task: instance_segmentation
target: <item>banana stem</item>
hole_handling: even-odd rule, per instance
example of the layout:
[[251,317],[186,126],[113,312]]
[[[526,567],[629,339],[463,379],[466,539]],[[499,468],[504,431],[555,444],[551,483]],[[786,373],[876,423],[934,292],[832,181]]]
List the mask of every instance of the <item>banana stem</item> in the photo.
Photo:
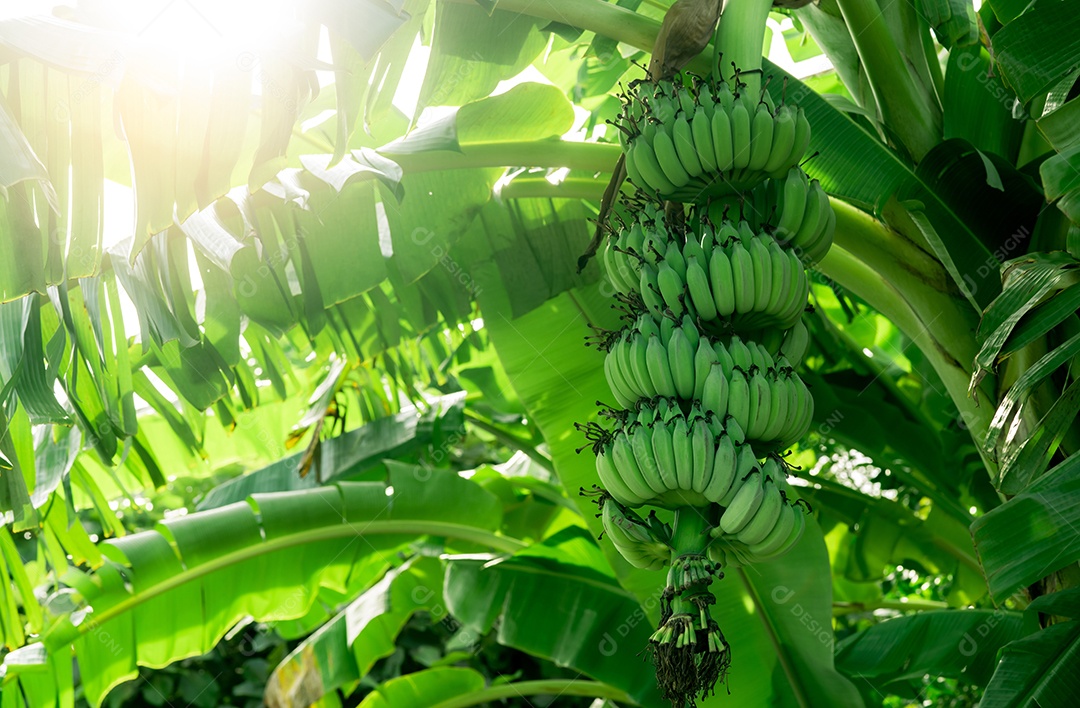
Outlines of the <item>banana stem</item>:
[[934,97],[917,86],[875,0],[836,0],[866,73],[879,110],[884,121],[895,133],[916,163],[940,141],[942,120],[940,107]]
[[751,97],[760,97],[763,48],[767,19],[772,7],[772,0],[727,0],[714,38],[714,71],[718,71],[718,78],[731,83],[738,68],[740,81],[746,84],[746,90]]
[[710,524],[700,510],[693,507],[682,507],[675,511],[671,545],[673,549],[673,559],[686,554],[703,554],[711,539],[706,532]]

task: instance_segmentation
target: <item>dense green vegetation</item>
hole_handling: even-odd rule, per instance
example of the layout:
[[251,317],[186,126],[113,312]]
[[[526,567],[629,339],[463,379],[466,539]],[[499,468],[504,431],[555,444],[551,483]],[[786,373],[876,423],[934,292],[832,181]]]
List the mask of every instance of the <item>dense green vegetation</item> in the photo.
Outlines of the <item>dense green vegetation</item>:
[[[592,499],[577,493],[601,482],[580,426],[605,423],[596,403],[617,407],[595,334],[620,329],[620,275],[603,256],[582,261],[600,222],[632,221],[641,202],[603,204],[620,159],[620,94],[644,77],[669,0],[364,0],[245,7],[103,3],[17,8],[0,21],[0,706],[257,705],[286,706],[667,705],[641,652],[663,618],[665,572],[635,568],[609,542]],[[835,225],[831,249],[808,259],[807,349],[796,370],[815,400],[813,416],[787,458],[791,498],[812,509],[796,547],[781,557],[734,567],[705,587],[732,658],[726,684],[699,706],[1069,706],[1078,694],[1080,515],[1078,500],[1080,306],[1080,15],[1066,2],[824,0],[771,11],[763,42],[761,105],[799,107],[812,131],[801,168],[824,189]],[[684,78],[711,74],[726,33],[723,17],[714,43],[687,57]]]

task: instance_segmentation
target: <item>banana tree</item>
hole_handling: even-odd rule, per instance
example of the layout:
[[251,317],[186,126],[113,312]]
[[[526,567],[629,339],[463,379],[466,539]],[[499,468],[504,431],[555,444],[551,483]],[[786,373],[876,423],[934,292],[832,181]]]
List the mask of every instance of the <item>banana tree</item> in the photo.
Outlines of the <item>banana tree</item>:
[[[75,685],[95,704],[140,666],[159,667],[210,648],[245,617],[279,623],[304,618],[316,633],[277,669],[266,702],[304,706],[356,686],[407,616],[438,606],[476,634],[548,659],[589,678],[514,689],[658,705],[655,686],[635,657],[661,615],[663,578],[629,566],[604,539],[592,506],[578,499],[575,531],[512,528],[483,484],[391,466],[373,473],[358,461],[394,451],[363,437],[334,445],[340,414],[359,422],[413,421],[408,402],[427,410],[431,392],[462,387],[483,399],[467,407],[469,424],[553,470],[569,491],[599,483],[573,424],[596,422],[596,400],[613,403],[601,356],[581,346],[594,329],[617,330],[617,273],[581,256],[590,250],[591,218],[606,218],[620,156],[618,85],[644,78],[654,48],[687,39],[685,73],[708,75],[724,53],[755,64],[767,43],[760,74],[746,74],[773,105],[797,105],[811,129],[804,169],[825,191],[835,221],[833,248],[811,270],[810,349],[800,370],[818,401],[809,435],[791,456],[797,492],[815,508],[799,546],[781,560],[751,565],[712,585],[714,613],[732,647],[731,699],[753,705],[879,705],[884,694],[919,695],[936,675],[987,687],[984,702],[1052,702],[1066,688],[1076,639],[1068,597],[1028,600],[1072,585],[1080,544],[1068,511],[1076,472],[1078,255],[1075,13],[1060,5],[839,0],[779,8],[730,0],[713,43],[664,26],[670,3],[601,0],[337,2],[282,8],[291,21],[287,45],[245,45],[222,19],[209,33],[223,38],[212,49],[171,54],[154,41],[155,23],[84,9],[0,20],[0,509],[29,546],[2,535],[4,705],[70,705]],[[158,528],[98,544],[70,520],[77,508],[97,508],[109,533],[123,533],[109,502],[237,460],[247,468],[280,462],[208,493],[202,509]],[[391,681],[364,701],[394,705],[466,705],[511,694],[462,669],[438,669]],[[897,565],[945,579],[939,600],[894,603],[881,589]],[[111,230],[115,184],[131,187],[134,218],[129,229]],[[872,484],[851,473],[852,450],[877,466]],[[409,543],[431,536],[450,556],[436,562]],[[867,626],[874,611],[931,611]],[[423,585],[433,599],[400,608],[401,599]],[[681,1],[669,15],[716,4]],[[34,585],[51,591],[43,611]],[[959,653],[943,656],[941,646],[956,642]]]

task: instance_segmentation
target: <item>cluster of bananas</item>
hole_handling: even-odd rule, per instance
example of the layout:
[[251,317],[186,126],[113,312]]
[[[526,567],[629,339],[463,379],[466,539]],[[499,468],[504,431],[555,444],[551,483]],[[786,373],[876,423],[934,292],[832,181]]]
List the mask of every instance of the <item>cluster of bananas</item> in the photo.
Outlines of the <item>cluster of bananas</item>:
[[758,184],[767,176],[782,176],[801,160],[809,143],[810,128],[803,110],[789,105],[776,106],[766,91],[759,97],[749,95],[737,81],[734,85],[697,80],[691,82],[675,79],[654,83],[643,81],[631,85],[631,92],[624,97],[623,109],[618,122],[628,176],[636,186],[662,199],[686,202],[703,202],[713,197],[744,191]]
[[689,316],[685,316],[681,325],[673,325],[671,318],[664,318],[660,328],[649,315],[639,317],[634,327],[623,330],[606,343],[605,373],[609,386],[621,406],[637,406],[643,401],[663,397],[696,401],[700,409],[720,420],[730,417],[745,438],[749,438],[760,451],[783,450],[806,434],[813,412],[813,398],[782,352],[776,359],[761,345],[753,341],[744,342],[738,335],[732,335],[727,343],[701,336]]
[[[725,568],[778,558],[798,543],[806,524],[801,502],[787,482],[788,466],[781,453],[807,433],[813,416],[813,397],[794,369],[805,357],[810,337],[803,320],[810,289],[805,267],[819,261],[831,246],[835,220],[826,192],[798,166],[809,144],[809,126],[801,108],[774,104],[766,92],[758,100],[744,91],[737,72],[732,84],[685,79],[633,84],[619,120],[627,174],[640,192],[625,200],[602,256],[628,324],[622,330],[599,333],[595,342],[605,354],[604,372],[619,408],[601,411],[611,422],[579,424],[595,454],[600,487],[596,489],[605,533],[620,554],[636,567],[655,570],[668,566],[659,626],[648,644],[661,690],[675,705],[693,704],[723,680],[730,665],[730,648],[708,610],[715,600],[709,589]],[[672,512],[670,525],[651,511],[646,519],[632,510],[647,505]]]

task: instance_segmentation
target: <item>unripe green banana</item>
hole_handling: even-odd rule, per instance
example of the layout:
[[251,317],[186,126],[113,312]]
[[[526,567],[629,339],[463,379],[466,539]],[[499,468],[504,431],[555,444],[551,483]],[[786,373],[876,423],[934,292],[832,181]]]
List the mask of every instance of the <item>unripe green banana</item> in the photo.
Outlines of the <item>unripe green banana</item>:
[[744,430],[737,420],[729,412],[724,421],[724,428],[726,432],[732,439],[736,445],[741,445],[745,442],[746,438]]
[[717,317],[729,317],[735,312],[735,289],[732,264],[724,248],[717,246],[713,250],[709,266],[709,282],[714,301]]
[[788,160],[794,145],[795,131],[797,120],[797,111],[786,105],[781,107],[777,113],[773,127],[773,141],[768,160],[762,169],[766,172],[771,174],[790,164]]
[[736,101],[731,111],[731,128],[733,151],[733,170],[743,170],[749,166],[751,142],[751,117],[745,101],[741,99]]
[[662,481],[668,490],[678,489],[677,464],[674,454],[672,431],[672,427],[665,422],[658,421],[651,428],[651,437],[653,452]]
[[710,502],[718,503],[731,488],[736,479],[737,455],[735,447],[729,435],[721,435],[718,440],[713,459],[713,464],[707,485],[702,493]]
[[803,513],[787,504],[783,504],[776,522],[773,527],[763,539],[749,548],[750,552],[756,556],[768,556],[779,550],[788,539],[796,522],[796,515]]
[[686,262],[681,250],[676,244],[670,243],[665,252],[664,260],[678,275],[680,279],[684,280],[686,275]]
[[717,361],[723,372],[724,378],[730,378],[731,373],[734,369],[735,363],[728,347],[720,342],[715,342],[713,346],[715,355],[717,356]]
[[798,366],[804,358],[809,346],[809,331],[805,323],[804,318],[800,317],[793,326],[787,333],[781,346],[779,353],[791,362],[791,366]]
[[658,163],[669,181],[676,187],[682,187],[689,183],[690,176],[682,165],[671,136],[667,131],[663,123],[656,126],[656,134],[653,139],[652,146]]
[[631,391],[626,388],[618,362],[618,357],[614,352],[610,352],[605,355],[604,365],[605,377],[614,397],[619,405],[625,408],[631,406],[637,400]]
[[630,438],[631,448],[636,462],[643,478],[655,495],[663,494],[666,490],[661,478],[657,462],[653,455],[650,430],[643,426],[637,428],[631,433],[625,433]]
[[787,380],[781,377],[772,379],[769,383],[770,399],[770,415],[769,420],[760,438],[766,441],[774,441],[779,439],[789,415],[788,404]]
[[717,314],[712,291],[709,284],[709,276],[696,258],[691,257],[688,261],[687,268],[687,287],[693,305],[701,319],[707,321],[715,319]]
[[710,409],[704,405],[703,398],[706,380],[717,362],[717,358],[712,346],[706,338],[702,337],[699,341],[694,357],[694,388],[693,399],[701,401],[706,410]]
[[791,245],[796,248],[802,250],[811,244],[812,239],[821,229],[825,215],[822,210],[823,203],[827,204],[827,199],[823,202],[815,190],[819,190],[823,193],[817,180],[812,180],[808,191],[807,202],[802,221],[794,236],[791,240]]
[[794,522],[792,528],[784,542],[774,551],[770,553],[760,553],[758,557],[762,560],[770,560],[782,556],[795,546],[800,539],[807,523],[805,516],[800,510],[795,509]]
[[692,399],[694,391],[694,378],[695,370],[694,359],[695,353],[681,328],[677,327],[673,331],[672,336],[668,343],[667,349],[670,371],[677,395],[684,400]]
[[672,139],[682,166],[690,177],[696,177],[702,174],[703,170],[702,165],[698,157],[687,113],[680,113],[672,127]]
[[703,407],[721,420],[728,414],[728,391],[729,383],[720,366],[714,365],[705,378],[700,399]]
[[683,316],[682,321],[680,326],[690,345],[691,349],[695,351],[701,338],[701,333],[696,326],[694,318],[688,313]]
[[691,483],[693,491],[701,493],[706,487],[713,468],[715,449],[711,433],[704,419],[699,417],[693,424],[691,432],[694,460],[693,474]]
[[747,167],[751,170],[762,171],[769,159],[773,141],[774,119],[768,107],[760,102],[752,118],[751,133],[751,144],[750,155]]
[[770,239],[769,250],[769,258],[771,274],[770,283],[770,293],[764,311],[771,314],[787,308],[794,288],[789,267],[787,254],[776,241]]
[[668,563],[671,557],[671,547],[649,531],[648,527],[631,518],[619,508],[616,500],[606,499],[602,503],[602,524],[606,535],[622,556],[634,566],[643,569],[658,570]]
[[727,350],[730,355],[734,365],[733,368],[740,368],[746,373],[753,364],[753,357],[749,348],[739,335],[733,335],[730,339],[727,346]]
[[632,340],[628,345],[631,372],[632,376],[623,376],[628,380],[637,395],[643,398],[651,398],[658,395],[649,373],[647,351],[648,342],[640,331],[634,333]]
[[768,381],[763,371],[757,370],[750,378],[749,413],[749,422],[745,428],[748,438],[755,440],[763,440],[762,435],[769,421],[770,389]]
[[776,525],[785,506],[778,487],[771,479],[765,479],[763,486],[764,490],[761,504],[754,515],[737,535],[738,540],[750,546],[761,542]]
[[648,315],[641,315],[637,321],[637,328],[646,340],[651,336],[660,336],[660,331],[656,323],[656,320]]
[[754,282],[754,310],[765,310],[772,295],[772,261],[771,256],[763,238],[757,237],[752,239],[748,251],[753,264]]
[[675,191],[676,187],[666,176],[660,166],[654,151],[648,141],[642,136],[633,142],[631,148],[635,165],[647,187],[653,191],[662,194],[667,194]]
[[596,456],[596,467],[601,486],[605,489],[622,504],[635,507],[640,506],[653,495],[644,497],[633,491],[623,480],[615,464],[611,450],[613,446],[609,445]]
[[692,258],[697,260],[704,268],[707,264],[704,251],[696,236],[692,233],[687,233],[686,242],[682,250],[688,268],[689,262]]
[[725,534],[734,535],[743,529],[755,515],[761,504],[764,497],[763,481],[760,471],[755,470],[741,486],[729,505],[725,509],[720,518],[720,527]]
[[672,376],[667,352],[660,337],[654,336],[649,339],[646,350],[648,372],[653,386],[659,396],[673,397],[677,394]]
[[[729,506],[752,471],[759,468],[759,463],[750,444],[740,444],[733,436],[733,441],[736,445],[737,461],[735,471],[735,478],[731,486],[718,503],[723,507]],[[730,425],[728,434],[731,435]]]
[[795,131],[792,149],[785,163],[780,169],[786,171],[787,165],[797,165],[802,159],[809,145],[811,131],[809,122],[802,107],[798,107],[795,122]]
[[683,295],[685,287],[682,279],[676,271],[669,265],[669,261],[666,259],[660,264],[657,276],[657,282],[665,304],[675,317],[681,317],[685,309]]
[[805,174],[800,167],[795,166],[790,169],[783,181],[782,188],[782,209],[775,233],[778,240],[782,243],[788,243],[793,239],[802,222],[806,207],[809,190],[809,183]]
[[671,434],[676,465],[676,474],[679,490],[692,490],[694,460],[693,455],[693,444],[690,434],[690,430],[684,417],[680,416],[675,419]]
[[732,170],[734,155],[730,109],[722,106],[716,106],[711,122],[711,134],[715,155],[715,159],[718,171],[725,172]]
[[704,172],[713,173],[717,171],[716,155],[712,138],[711,117],[702,106],[698,106],[691,122],[691,128],[695,145],[700,163]]
[[[624,162],[628,177],[633,185],[647,192],[651,190],[651,185],[646,181],[637,166],[633,145],[623,144]],[[623,131],[619,130],[620,141],[622,144]]]
[[749,382],[743,370],[735,368],[728,383],[728,415],[732,416],[746,434],[750,436],[750,391]]
[[638,465],[628,436],[623,433],[615,436],[611,446],[611,454],[616,472],[625,484],[637,497],[647,500],[654,498],[655,493],[645,479]]
[[740,240],[731,246],[730,257],[732,267],[735,298],[735,311],[741,314],[746,314],[752,312],[754,304],[754,274],[752,258]]
[[659,319],[663,317],[666,306],[660,293],[657,281],[656,267],[643,263],[640,274],[640,279],[639,292],[646,307],[653,316],[655,318]]

